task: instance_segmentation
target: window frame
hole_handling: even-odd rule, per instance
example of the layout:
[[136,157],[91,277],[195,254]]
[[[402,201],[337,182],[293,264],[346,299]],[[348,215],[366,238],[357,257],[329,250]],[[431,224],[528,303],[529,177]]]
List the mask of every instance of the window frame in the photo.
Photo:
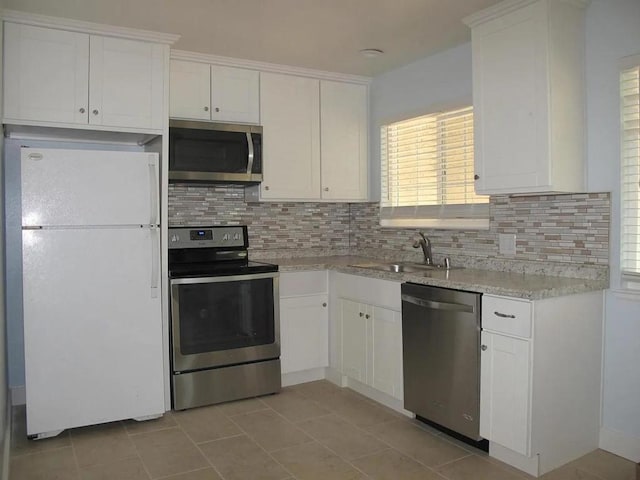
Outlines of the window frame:
[[[449,204],[417,205],[407,206],[390,206],[384,205],[385,177],[388,173],[388,167],[385,171],[383,146],[387,141],[383,138],[386,128],[396,123],[404,122],[428,116],[444,116],[449,113],[470,108],[473,114],[473,128],[475,132],[476,121],[472,103],[469,99],[458,103],[444,105],[426,112],[418,113],[384,122],[379,126],[380,159],[380,226],[387,228],[426,228],[468,230],[488,230],[490,222],[490,200],[487,194],[487,203]],[[442,175],[445,170],[439,166],[437,175]],[[438,193],[442,187],[442,182],[438,181],[437,185]],[[438,155],[437,160],[445,160]]]
[[[619,87],[619,97],[620,153],[620,170],[619,185],[620,189],[619,204],[620,211],[619,246],[620,249],[618,258],[622,283],[623,288],[634,291],[640,291],[640,266],[634,271],[625,270],[625,243],[626,239],[625,230],[625,221],[624,212],[627,207],[627,200],[625,198],[625,172],[625,141],[624,112],[622,92],[622,76],[625,71],[636,68],[640,71],[640,54],[624,57],[620,62],[618,75]],[[637,237],[635,248],[636,254],[640,257],[640,236]],[[636,200],[636,206],[634,207],[638,212],[638,220],[640,220],[640,200]],[[636,165],[640,166],[640,153],[636,161]],[[639,132],[637,141],[640,141],[640,132]],[[640,87],[638,93],[640,96]]]

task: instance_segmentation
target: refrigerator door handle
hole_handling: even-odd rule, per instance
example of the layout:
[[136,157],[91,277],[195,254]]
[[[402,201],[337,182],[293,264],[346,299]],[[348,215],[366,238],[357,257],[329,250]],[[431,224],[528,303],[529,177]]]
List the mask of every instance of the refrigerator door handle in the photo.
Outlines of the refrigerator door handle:
[[151,265],[151,298],[158,298],[159,274],[159,237],[160,233],[158,228],[153,228],[153,226],[150,230],[151,248],[151,254],[152,258]]
[[157,163],[155,155],[153,155],[149,162],[149,171],[150,193],[150,225],[158,225],[158,186],[157,171],[156,167]]

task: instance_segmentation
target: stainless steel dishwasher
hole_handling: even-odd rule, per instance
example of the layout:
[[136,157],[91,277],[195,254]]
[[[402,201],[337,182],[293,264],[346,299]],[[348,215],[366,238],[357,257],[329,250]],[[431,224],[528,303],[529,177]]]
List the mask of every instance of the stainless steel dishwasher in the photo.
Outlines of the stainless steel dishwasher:
[[449,433],[462,435],[483,449],[486,442],[475,443],[482,439],[479,435],[480,357],[480,320],[481,294],[409,283],[401,285],[404,386],[404,407],[415,414],[420,419],[444,428]]

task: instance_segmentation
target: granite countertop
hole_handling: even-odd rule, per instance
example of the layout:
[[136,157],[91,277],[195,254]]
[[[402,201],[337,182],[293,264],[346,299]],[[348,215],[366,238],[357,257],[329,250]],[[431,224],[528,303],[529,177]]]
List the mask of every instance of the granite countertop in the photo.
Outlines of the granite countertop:
[[289,272],[326,269],[350,274],[401,282],[413,282],[422,284],[533,300],[601,290],[608,288],[608,279],[598,279],[576,278],[507,272],[492,270],[467,269],[437,270],[415,273],[396,273],[351,266],[355,264],[370,263],[384,263],[384,260],[355,256],[340,256],[281,258],[266,258],[258,260],[279,265],[280,272]]

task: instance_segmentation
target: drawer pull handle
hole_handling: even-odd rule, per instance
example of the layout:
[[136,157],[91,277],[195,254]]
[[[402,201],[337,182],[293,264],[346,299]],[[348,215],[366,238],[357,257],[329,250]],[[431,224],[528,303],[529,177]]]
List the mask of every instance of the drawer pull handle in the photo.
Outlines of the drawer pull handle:
[[512,314],[506,314],[496,311],[494,311],[494,314],[499,317],[504,318],[516,318],[516,316]]

